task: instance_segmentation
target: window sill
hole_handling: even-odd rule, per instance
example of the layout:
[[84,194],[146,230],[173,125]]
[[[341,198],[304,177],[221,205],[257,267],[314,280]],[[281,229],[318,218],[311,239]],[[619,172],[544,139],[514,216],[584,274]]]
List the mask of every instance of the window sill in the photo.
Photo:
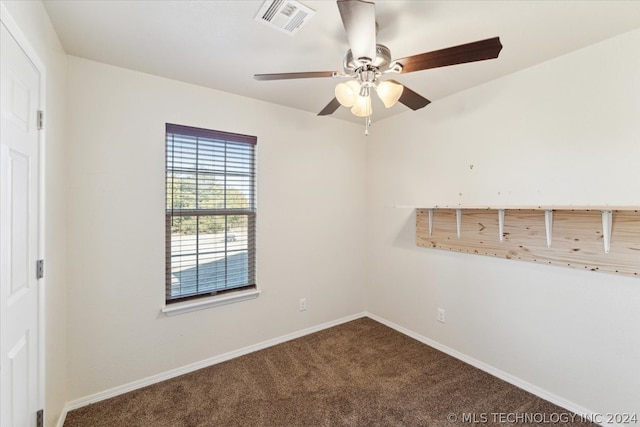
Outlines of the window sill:
[[261,291],[257,289],[251,289],[251,290],[217,296],[168,305],[167,305],[160,310],[167,316],[172,316],[208,308],[257,298]]

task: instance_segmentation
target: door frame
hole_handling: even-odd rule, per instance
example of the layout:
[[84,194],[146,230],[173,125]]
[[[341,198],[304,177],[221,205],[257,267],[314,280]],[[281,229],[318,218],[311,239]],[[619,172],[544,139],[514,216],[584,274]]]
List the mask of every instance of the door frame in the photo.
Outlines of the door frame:
[[[16,41],[19,46],[38,71],[39,75],[39,89],[38,110],[45,111],[46,101],[46,68],[39,55],[3,3],[0,3],[0,25],[4,25],[7,30]],[[45,249],[45,140],[46,120],[44,128],[38,132],[38,192],[37,221],[38,225],[37,236],[37,247],[38,259],[44,259]],[[45,409],[45,356],[46,352],[45,345],[45,278],[37,279],[38,315],[38,387],[38,408]],[[35,275],[35,264],[33,267]]]

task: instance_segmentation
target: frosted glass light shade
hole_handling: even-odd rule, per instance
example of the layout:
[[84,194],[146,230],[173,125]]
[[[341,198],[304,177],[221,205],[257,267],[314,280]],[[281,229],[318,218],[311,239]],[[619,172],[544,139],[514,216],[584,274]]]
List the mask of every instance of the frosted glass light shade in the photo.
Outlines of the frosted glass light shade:
[[349,108],[353,106],[356,100],[356,98],[360,89],[360,86],[356,80],[351,80],[347,82],[342,82],[337,85],[336,84],[335,93],[336,98],[342,106]]
[[376,89],[379,97],[382,101],[386,108],[389,108],[396,104],[400,98],[403,92],[404,87],[400,84],[389,81],[383,81],[378,84]]
[[357,96],[357,97],[353,106],[351,109],[352,114],[359,117],[369,117],[372,113],[371,99],[370,96]]

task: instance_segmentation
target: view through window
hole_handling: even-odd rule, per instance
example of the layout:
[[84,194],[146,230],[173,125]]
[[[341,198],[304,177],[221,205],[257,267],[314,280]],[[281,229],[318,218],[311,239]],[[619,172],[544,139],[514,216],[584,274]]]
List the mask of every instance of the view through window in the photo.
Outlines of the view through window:
[[208,296],[232,290],[255,288],[255,223],[256,215],[255,192],[255,157],[256,137],[171,124],[166,125],[166,303],[202,296]]

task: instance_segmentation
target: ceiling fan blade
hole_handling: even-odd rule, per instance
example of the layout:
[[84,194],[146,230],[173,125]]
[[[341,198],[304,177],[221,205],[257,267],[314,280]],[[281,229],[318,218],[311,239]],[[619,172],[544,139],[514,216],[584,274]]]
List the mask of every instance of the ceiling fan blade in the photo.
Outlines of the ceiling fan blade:
[[375,5],[373,1],[361,0],[337,0],[337,3],[352,54],[355,59],[368,58],[370,62],[376,59],[376,28]]
[[459,64],[497,58],[502,48],[499,37],[495,37],[488,39],[474,42],[420,54],[399,59],[395,61],[403,65],[402,73],[406,73],[423,70]]
[[262,81],[269,80],[279,80],[292,79],[309,78],[328,77],[332,77],[338,73],[331,71],[319,71],[317,72],[302,72],[284,73],[262,74],[255,74],[254,79]]
[[[431,102],[427,99],[403,85],[404,87],[403,91],[398,101],[399,102],[405,105],[414,111],[423,108]],[[390,81],[397,84],[401,84],[394,80],[389,79],[386,81]]]
[[332,101],[331,101],[316,115],[321,116],[329,115],[335,112],[340,106],[340,104],[338,100],[334,97]]

